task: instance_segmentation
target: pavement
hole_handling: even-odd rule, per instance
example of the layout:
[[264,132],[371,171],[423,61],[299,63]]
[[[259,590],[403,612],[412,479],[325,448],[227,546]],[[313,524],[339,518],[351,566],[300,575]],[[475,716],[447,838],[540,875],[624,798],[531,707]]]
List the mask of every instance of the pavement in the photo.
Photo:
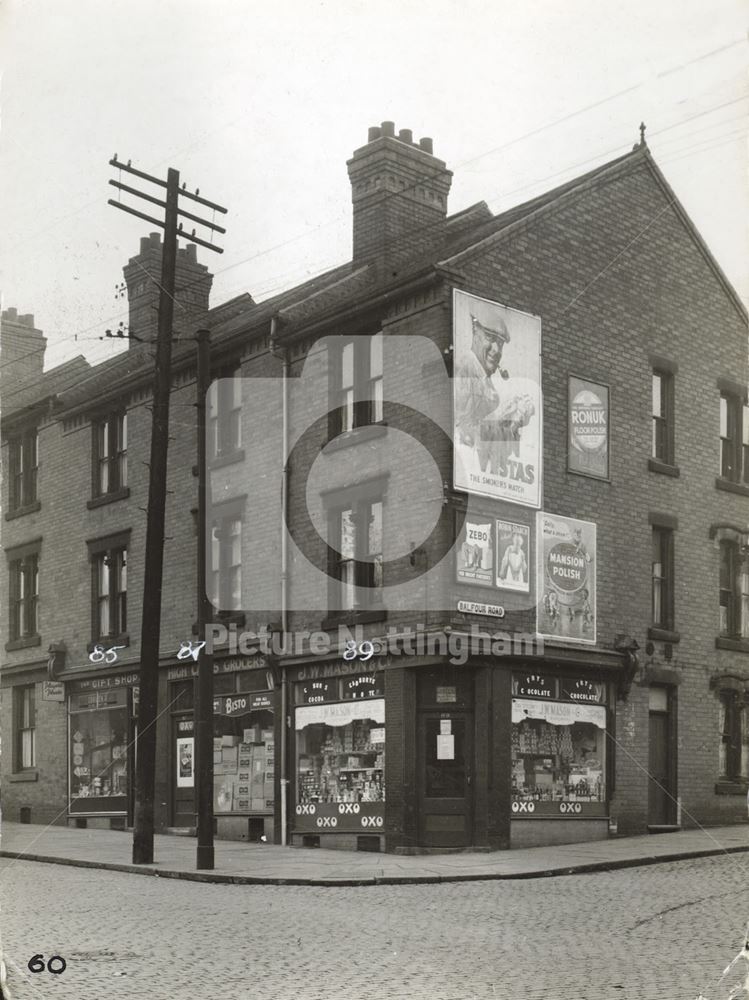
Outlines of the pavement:
[[0,857],[11,859],[142,874],[167,878],[213,883],[277,885],[350,886],[525,879],[606,871],[749,851],[749,823],[581,843],[490,852],[469,852],[409,856],[312,848],[292,848],[266,844],[216,840],[214,870],[196,871],[196,838],[165,835],[154,836],[154,864],[137,866],[131,863],[132,833],[3,822],[0,831]]

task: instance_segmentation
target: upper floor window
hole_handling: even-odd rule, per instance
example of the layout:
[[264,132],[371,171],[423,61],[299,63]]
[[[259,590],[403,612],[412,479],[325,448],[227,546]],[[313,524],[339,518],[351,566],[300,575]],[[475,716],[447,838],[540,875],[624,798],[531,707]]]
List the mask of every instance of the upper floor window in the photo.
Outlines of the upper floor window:
[[210,546],[211,550],[211,572],[209,598],[214,607],[221,611],[242,611],[242,519],[234,513],[214,522],[211,532]]
[[27,639],[38,636],[38,613],[39,591],[38,551],[25,553],[22,557],[9,560],[9,591],[10,595],[9,638],[11,642]]
[[381,332],[371,336],[359,336],[346,341],[343,345],[334,367],[334,380],[331,409],[335,417],[331,430],[331,437],[357,427],[380,422],[383,418],[383,336]]
[[36,764],[35,743],[36,714],[35,695],[35,685],[18,686],[13,689],[15,737],[13,754],[14,758],[13,768],[16,772],[26,769],[34,768]]
[[739,691],[731,689],[720,690],[719,727],[719,769],[721,778],[731,781],[745,781],[749,779],[749,708]]
[[38,441],[37,430],[33,429],[9,440],[9,512],[11,513],[35,503],[37,499]]
[[104,639],[124,638],[128,628],[127,609],[127,576],[129,529],[114,535],[88,541],[92,578],[92,634],[94,643]]
[[749,638],[749,557],[736,540],[720,540],[720,565],[719,569],[720,607],[720,635],[731,638]]
[[125,489],[127,485],[127,413],[115,413],[93,423],[93,472],[94,496],[99,497]]
[[720,476],[732,482],[749,484],[749,408],[740,397],[728,392],[722,392],[720,396]]
[[379,604],[381,600],[382,577],[383,505],[381,500],[361,499],[344,508],[330,511],[331,560],[330,575],[336,582],[336,591],[331,602],[336,609],[353,610]]
[[207,398],[207,447],[209,460],[232,454],[240,450],[241,443],[242,380],[238,373],[232,377],[224,377],[214,380],[209,387]]
[[665,370],[654,369],[652,375],[652,457],[657,460],[666,464],[674,464],[674,374]]
[[652,530],[652,621],[654,626],[669,630],[673,629],[673,530],[664,527],[654,526]]

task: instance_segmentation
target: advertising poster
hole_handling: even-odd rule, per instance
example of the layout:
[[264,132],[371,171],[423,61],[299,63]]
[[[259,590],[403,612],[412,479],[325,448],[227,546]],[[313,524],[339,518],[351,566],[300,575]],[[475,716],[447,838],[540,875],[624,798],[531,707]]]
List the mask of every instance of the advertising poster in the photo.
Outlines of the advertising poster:
[[530,549],[529,545],[530,531],[529,526],[497,519],[496,526],[497,570],[496,586],[502,589],[526,593],[530,593]]
[[540,511],[537,515],[537,632],[546,638],[594,644],[596,640],[596,524]]
[[194,737],[181,737],[177,739],[177,786],[187,788],[194,787],[194,767],[193,763],[194,755]]
[[542,452],[541,347],[541,322],[539,318],[507,307],[495,302],[455,290],[453,300],[454,367],[453,375],[454,413],[454,480],[456,489],[537,508],[541,505]]
[[609,479],[609,390],[607,386],[570,375],[569,379],[568,432],[568,471],[597,478]]
[[490,519],[479,521],[466,516],[460,543],[457,548],[457,581],[493,587],[493,562],[492,525]]

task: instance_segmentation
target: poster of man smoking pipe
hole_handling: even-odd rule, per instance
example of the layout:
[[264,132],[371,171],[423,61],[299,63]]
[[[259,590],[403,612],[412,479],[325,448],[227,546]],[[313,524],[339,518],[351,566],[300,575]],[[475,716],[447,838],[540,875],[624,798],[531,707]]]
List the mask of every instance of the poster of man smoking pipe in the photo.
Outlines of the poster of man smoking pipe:
[[542,412],[540,359],[541,323],[538,317],[456,290],[453,303],[454,341],[454,424],[455,486],[468,492],[538,508],[541,501]]

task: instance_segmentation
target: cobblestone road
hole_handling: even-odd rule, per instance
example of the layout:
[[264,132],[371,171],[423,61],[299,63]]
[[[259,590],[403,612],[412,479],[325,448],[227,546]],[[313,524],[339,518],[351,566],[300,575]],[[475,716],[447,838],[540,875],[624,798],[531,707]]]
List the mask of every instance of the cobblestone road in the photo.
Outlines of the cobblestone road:
[[[239,1000],[603,1000],[693,1000],[701,990],[712,1000],[719,975],[739,948],[749,909],[749,858],[735,855],[597,874],[534,880],[453,884],[342,888],[223,886],[8,860],[0,861],[1,927],[13,1000],[74,997],[78,1000],[197,997]],[[29,974],[26,963],[34,953],[64,956],[68,967],[62,975]]]

